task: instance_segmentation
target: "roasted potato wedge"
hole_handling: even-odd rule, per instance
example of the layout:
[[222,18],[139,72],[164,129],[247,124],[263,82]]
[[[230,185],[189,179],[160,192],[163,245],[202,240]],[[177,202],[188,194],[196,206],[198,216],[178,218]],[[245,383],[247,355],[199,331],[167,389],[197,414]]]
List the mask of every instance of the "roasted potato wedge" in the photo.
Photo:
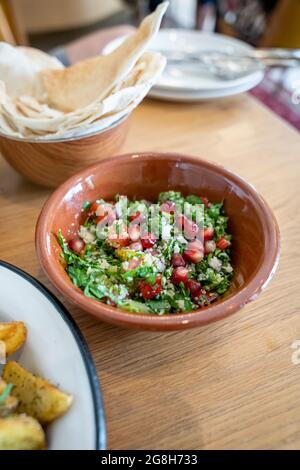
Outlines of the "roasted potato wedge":
[[26,340],[27,334],[27,328],[23,322],[8,322],[4,323],[0,322],[0,341],[4,341],[6,350],[6,355],[9,356],[14,353],[23,345]]
[[5,381],[0,377],[0,395],[2,394],[5,389],[7,385]]
[[34,419],[25,415],[15,415],[5,418],[0,418],[0,450],[40,450],[45,449],[46,444],[45,441],[45,434],[40,424]]
[[43,425],[48,424],[62,415],[68,410],[72,402],[73,397],[63,392],[45,380],[32,374],[16,362],[10,361],[5,366],[3,370],[3,378],[6,382],[14,385],[11,395],[17,398],[19,402],[17,410],[20,413],[24,413],[38,420]]
[[16,397],[14,397],[10,396],[10,392],[8,396],[4,398],[5,393],[7,388],[7,384],[4,380],[0,378],[0,418],[6,417],[12,414],[16,410],[18,405],[18,401]]

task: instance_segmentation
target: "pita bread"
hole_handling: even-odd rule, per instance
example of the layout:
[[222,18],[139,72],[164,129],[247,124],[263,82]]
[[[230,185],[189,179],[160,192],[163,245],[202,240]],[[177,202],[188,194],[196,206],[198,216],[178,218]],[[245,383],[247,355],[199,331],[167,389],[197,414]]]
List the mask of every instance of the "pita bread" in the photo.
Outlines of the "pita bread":
[[38,73],[43,69],[61,69],[62,65],[58,60],[49,56],[41,51],[30,48],[20,47],[15,47],[9,44],[0,41],[0,80],[5,83],[7,93],[13,98],[16,98],[23,95],[39,96],[43,91]]
[[[69,136],[81,136],[106,129],[127,115],[142,101],[158,78],[165,66],[166,60],[162,55],[156,52],[143,52],[146,47],[158,30],[162,16],[167,6],[167,1],[146,18],[137,32],[126,40],[123,45],[112,53],[108,61],[107,56],[89,60],[67,70],[58,60],[36,49],[24,47],[16,47],[0,42],[0,132],[6,135],[41,140]],[[78,80],[73,86],[73,92],[66,93],[66,99],[75,99],[76,106],[70,111],[61,110],[48,101],[48,96],[41,79],[42,75],[57,77],[64,76],[65,71],[70,79],[67,86],[71,86],[74,69]],[[59,95],[58,100],[65,99]]]
[[161,54],[152,52],[145,52],[138,61],[128,76],[119,84],[115,88],[109,96],[103,100],[92,104],[82,109],[66,114],[52,108],[45,104],[41,103],[34,98],[26,95],[13,100],[9,96],[5,91],[5,84],[0,82],[0,113],[3,117],[3,124],[0,119],[0,128],[1,132],[20,137],[43,139],[56,138],[62,136],[68,136],[83,135],[102,130],[131,112],[144,98],[153,84],[159,77],[165,65],[166,60]]
[[70,67],[60,70],[41,70],[40,75],[44,89],[47,95],[47,103],[51,106],[59,110],[66,112],[71,112],[87,106],[96,101],[104,99],[115,86],[119,82],[123,80],[133,67],[159,29],[162,18],[168,6],[168,2],[164,2],[158,6],[155,12],[145,18],[136,32],[128,37],[122,44],[109,55],[96,57],[82,62]]

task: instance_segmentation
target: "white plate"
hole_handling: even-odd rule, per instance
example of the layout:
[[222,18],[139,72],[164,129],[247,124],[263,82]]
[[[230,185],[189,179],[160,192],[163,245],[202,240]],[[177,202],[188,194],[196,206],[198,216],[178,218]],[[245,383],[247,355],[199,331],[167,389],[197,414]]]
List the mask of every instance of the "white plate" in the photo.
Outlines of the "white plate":
[[[182,68],[176,70],[173,66],[166,68],[159,82],[152,89],[149,94],[151,96],[169,100],[190,101],[204,100],[229,96],[246,91],[254,87],[263,79],[264,73],[261,71],[256,71],[235,80],[221,80],[208,73],[191,66]],[[203,50],[225,51],[229,53],[248,51],[252,47],[247,44],[239,40],[216,33],[209,33],[191,30],[169,29],[162,29],[151,43],[150,49],[158,51],[162,50],[195,52]],[[124,36],[111,41],[103,50],[102,53],[107,54],[113,50],[124,41]]]
[[260,77],[255,77],[252,81],[235,87],[221,90],[205,90],[197,92],[186,92],[179,90],[168,90],[157,87],[152,88],[150,93],[151,97],[164,100],[182,102],[191,102],[204,101],[214,99],[223,98],[231,96],[248,91],[256,86],[260,83],[261,79]]
[[101,394],[94,364],[85,341],[77,326],[71,316],[57,299],[37,281],[19,269],[0,261],[0,321],[24,321],[28,329],[28,337],[25,345],[16,360],[30,371],[43,377],[73,395],[74,401],[68,413],[47,427],[47,445],[49,450],[99,450],[105,448],[106,440],[104,414]]

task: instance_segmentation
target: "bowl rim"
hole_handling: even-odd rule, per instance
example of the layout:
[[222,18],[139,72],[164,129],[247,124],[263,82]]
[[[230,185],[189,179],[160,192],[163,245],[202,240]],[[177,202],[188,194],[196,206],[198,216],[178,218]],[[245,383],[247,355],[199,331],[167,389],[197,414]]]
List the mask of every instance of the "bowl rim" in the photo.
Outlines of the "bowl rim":
[[61,137],[51,138],[49,137],[45,138],[41,137],[33,138],[34,137],[29,138],[25,138],[6,134],[0,131],[0,138],[3,138],[14,141],[28,143],[47,144],[65,142],[69,142],[82,140],[86,138],[92,137],[96,135],[99,135],[116,127],[124,121],[129,117],[131,113],[129,112],[104,128],[100,130],[95,130],[82,135],[75,136],[71,137]]
[[[49,279],[54,285],[66,298],[97,318],[111,323],[129,327],[163,330],[186,328],[205,325],[226,317],[232,314],[257,297],[266,287],[272,278],[278,265],[280,256],[280,232],[275,216],[263,197],[258,193],[254,186],[238,175],[220,165],[198,157],[172,152],[133,152],[108,158],[95,165],[76,174],[60,186],[49,198],[43,207],[37,222],[35,236],[36,252],[42,267]],[[194,163],[212,170],[227,177],[248,192],[258,205],[264,218],[264,223],[270,228],[265,235],[267,240],[268,250],[264,250],[259,266],[246,284],[231,296],[215,304],[191,312],[161,315],[162,316],[128,312],[84,296],[82,291],[70,282],[66,281],[57,271],[47,250],[47,239],[51,221],[48,216],[57,204],[70,188],[87,179],[94,172],[100,170],[102,166],[115,164],[138,159],[143,162],[154,158],[159,160],[170,159],[174,164],[183,162]]]

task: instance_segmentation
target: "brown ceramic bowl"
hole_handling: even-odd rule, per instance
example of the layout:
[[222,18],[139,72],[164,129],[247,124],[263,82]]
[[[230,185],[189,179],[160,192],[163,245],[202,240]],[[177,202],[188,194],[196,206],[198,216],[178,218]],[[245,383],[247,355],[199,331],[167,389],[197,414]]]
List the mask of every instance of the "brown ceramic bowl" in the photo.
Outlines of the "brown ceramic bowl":
[[128,132],[129,126],[129,119],[127,116],[104,130],[81,137],[71,138],[62,138],[45,140],[27,139],[19,139],[0,135],[0,152],[10,165],[27,179],[33,182],[46,187],[55,188],[72,176],[78,172],[120,151]]
[[[44,206],[37,224],[36,235],[36,248],[41,265],[51,281],[66,298],[97,318],[118,325],[153,330],[170,330],[181,329],[204,325],[231,315],[257,296],[268,283],[277,266],[280,249],[279,230],[275,219],[267,204],[258,194],[255,189],[241,178],[222,167],[201,159],[177,154],[165,154],[144,153],[126,155],[107,160],[74,176],[57,189]],[[98,198],[111,199],[116,193],[156,201],[159,192],[172,189],[181,191],[185,194],[204,194],[212,201],[225,200],[225,209],[230,219],[230,231],[233,235],[232,258],[235,274],[229,292],[208,307],[189,313],[170,314],[162,316],[143,314],[129,313],[84,296],[81,290],[73,285],[60,262],[60,249],[55,236],[60,228],[67,240],[77,229],[80,222],[80,212],[84,201],[93,201]]]

